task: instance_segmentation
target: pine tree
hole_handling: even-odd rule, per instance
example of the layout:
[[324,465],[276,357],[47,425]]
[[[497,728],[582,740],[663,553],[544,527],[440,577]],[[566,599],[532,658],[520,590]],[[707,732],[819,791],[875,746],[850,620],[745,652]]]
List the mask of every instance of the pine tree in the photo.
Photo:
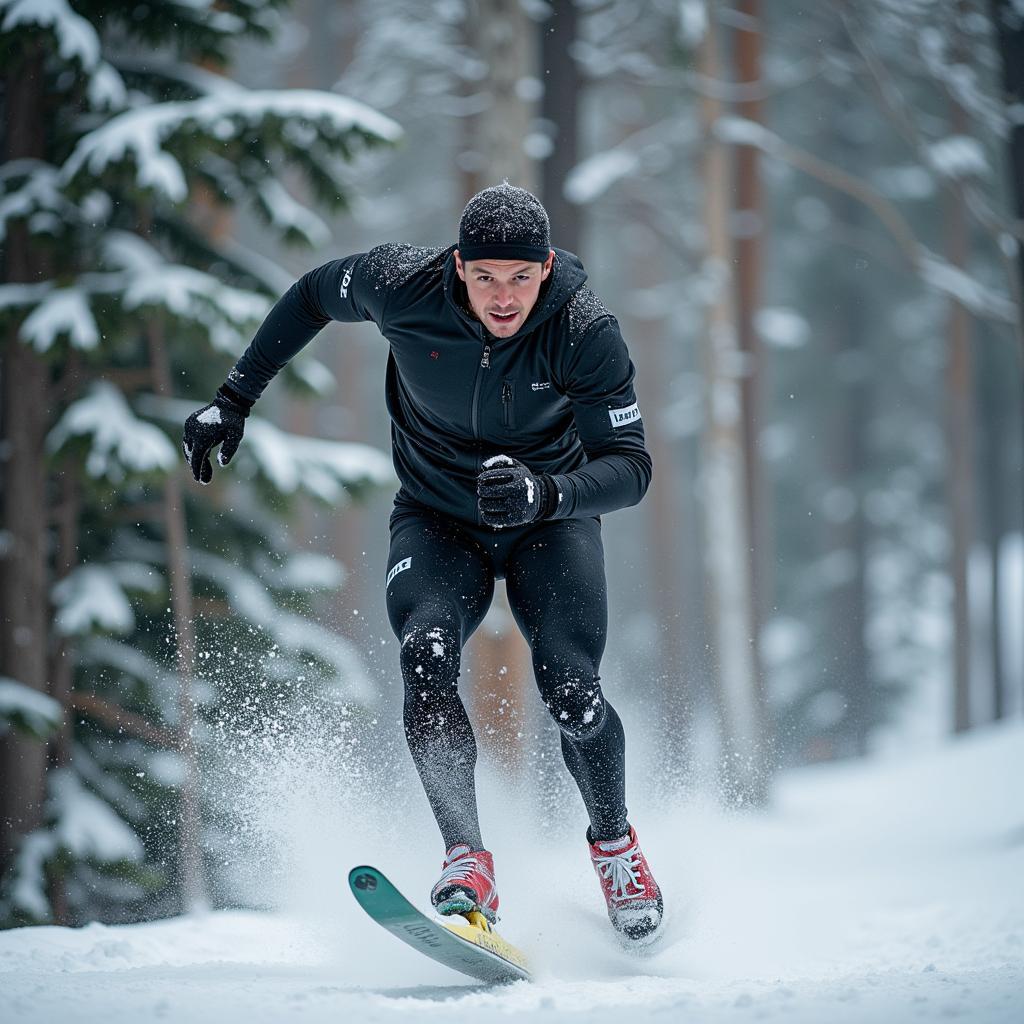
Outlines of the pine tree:
[[[169,912],[209,897],[201,842],[216,842],[216,819],[204,812],[196,766],[224,723],[265,715],[316,692],[332,692],[357,705],[371,696],[355,651],[311,616],[316,590],[340,585],[340,566],[293,549],[283,519],[300,492],[331,505],[391,478],[387,460],[376,450],[289,436],[253,415],[235,470],[201,493],[185,477],[177,442],[184,417],[211,394],[280,290],[281,272],[261,256],[207,230],[220,211],[250,210],[286,241],[322,241],[326,230],[317,216],[281,186],[283,173],[300,173],[317,205],[344,210],[349,198],[343,169],[358,152],[397,140],[397,125],[360,103],[324,91],[247,91],[222,74],[237,38],[271,38],[282,4],[276,0],[225,0],[214,7],[167,0],[142,6],[111,2],[0,0],[0,64],[3,68],[4,162],[0,169],[0,239],[4,246],[4,277],[0,289],[3,347],[4,543],[0,692],[0,765],[20,767],[0,786],[0,870],[6,871],[0,917],[11,922],[127,917]],[[290,367],[284,382],[306,392],[331,386],[328,371],[307,355]]]

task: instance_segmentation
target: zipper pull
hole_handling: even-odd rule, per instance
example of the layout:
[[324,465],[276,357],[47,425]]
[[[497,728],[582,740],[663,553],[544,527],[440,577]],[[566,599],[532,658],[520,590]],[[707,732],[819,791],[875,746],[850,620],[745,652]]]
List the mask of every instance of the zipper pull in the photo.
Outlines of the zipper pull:
[[502,396],[502,401],[505,403],[510,403],[512,398],[512,391],[511,384],[507,381],[503,383]]
[[484,347],[481,362],[480,364],[482,368],[489,368],[490,362],[490,345]]

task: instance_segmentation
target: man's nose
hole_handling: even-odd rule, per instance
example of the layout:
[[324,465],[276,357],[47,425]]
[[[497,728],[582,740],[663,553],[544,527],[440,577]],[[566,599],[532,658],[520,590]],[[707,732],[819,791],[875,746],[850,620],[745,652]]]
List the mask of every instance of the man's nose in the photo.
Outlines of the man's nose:
[[499,283],[497,284],[496,300],[499,306],[505,306],[510,305],[512,301],[512,295],[511,286],[506,283]]

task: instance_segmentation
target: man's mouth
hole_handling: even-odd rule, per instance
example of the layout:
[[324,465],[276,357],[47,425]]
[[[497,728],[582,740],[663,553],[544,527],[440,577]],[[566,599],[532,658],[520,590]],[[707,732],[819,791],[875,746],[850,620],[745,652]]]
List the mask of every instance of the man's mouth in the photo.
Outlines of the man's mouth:
[[489,312],[489,316],[497,322],[500,323],[510,323],[519,315],[518,311],[514,311],[506,313],[501,313],[493,310]]

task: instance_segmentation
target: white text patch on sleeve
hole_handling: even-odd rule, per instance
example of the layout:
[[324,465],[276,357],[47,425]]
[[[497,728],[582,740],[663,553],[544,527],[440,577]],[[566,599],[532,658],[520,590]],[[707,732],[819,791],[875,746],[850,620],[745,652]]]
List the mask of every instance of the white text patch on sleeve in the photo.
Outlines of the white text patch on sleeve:
[[385,585],[388,586],[397,574],[411,567],[412,556],[408,556],[395,564],[388,572]]
[[638,403],[635,403],[630,406],[620,409],[609,409],[609,414],[613,428],[617,428],[640,419],[641,415],[638,407]]

